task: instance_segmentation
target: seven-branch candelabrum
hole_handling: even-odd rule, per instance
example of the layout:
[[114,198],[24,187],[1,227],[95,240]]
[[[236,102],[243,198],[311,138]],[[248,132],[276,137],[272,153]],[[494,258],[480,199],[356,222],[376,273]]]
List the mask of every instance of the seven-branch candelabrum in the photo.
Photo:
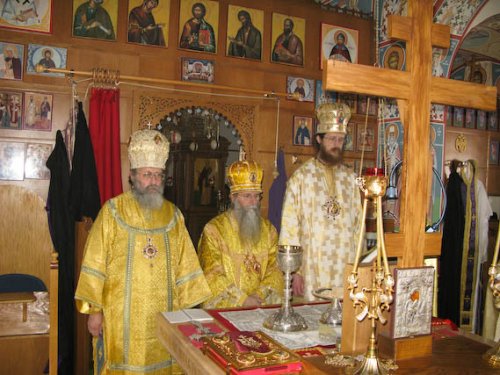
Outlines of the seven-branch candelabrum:
[[[383,312],[389,310],[389,306],[392,302],[393,298],[393,294],[394,280],[389,269],[383,234],[382,207],[382,198],[385,194],[387,181],[386,177],[378,175],[360,176],[357,181],[360,188],[364,195],[363,208],[363,212],[361,222],[361,228],[358,240],[353,269],[347,280],[350,299],[353,301],[353,306],[361,308],[361,312],[356,317],[358,321],[362,321],[366,318],[378,320],[384,325],[386,321]],[[373,267],[374,273],[371,287],[364,287],[359,290],[358,285],[358,268],[362,251],[364,238],[363,236],[368,200],[373,200],[376,209],[377,233],[377,243],[376,248],[377,256]],[[370,298],[366,295],[370,293]]]

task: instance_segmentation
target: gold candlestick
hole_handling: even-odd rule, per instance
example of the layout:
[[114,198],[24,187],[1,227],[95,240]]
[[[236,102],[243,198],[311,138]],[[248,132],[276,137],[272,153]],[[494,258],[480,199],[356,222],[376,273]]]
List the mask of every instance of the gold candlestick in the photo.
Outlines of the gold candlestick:
[[[498,227],[496,242],[494,252],[493,260],[491,265],[488,270],[489,278],[489,285],[492,290],[494,301],[494,306],[500,310],[500,271],[498,263],[497,264],[498,259],[500,243],[500,221],[499,223],[499,229]],[[500,340],[494,347],[486,352],[483,359],[486,359],[490,365],[496,368],[500,368]]]
[[354,374],[387,374],[389,370],[394,369],[392,361],[386,363],[378,358],[376,331],[376,319],[385,324],[386,320],[382,314],[388,310],[392,300],[394,281],[389,269],[384,241],[382,215],[382,198],[385,194],[387,183],[386,176],[376,174],[378,170],[374,168],[374,174],[358,177],[358,184],[364,195],[363,208],[363,215],[361,221],[361,232],[362,234],[366,217],[366,209],[369,199],[373,201],[376,208],[377,232],[376,259],[373,264],[373,275],[370,287],[358,288],[358,267],[360,259],[363,238],[361,233],[358,240],[356,255],[353,269],[347,280],[351,299],[355,308],[359,306],[362,310],[356,317],[359,322],[363,321],[366,317],[371,320],[371,333],[365,358],[354,370]]

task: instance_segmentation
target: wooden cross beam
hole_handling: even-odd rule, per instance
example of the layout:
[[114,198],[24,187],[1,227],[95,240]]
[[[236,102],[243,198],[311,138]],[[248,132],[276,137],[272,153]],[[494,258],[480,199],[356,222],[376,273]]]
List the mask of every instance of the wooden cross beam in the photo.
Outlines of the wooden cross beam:
[[388,34],[391,39],[401,39],[406,41],[407,71],[398,71],[329,60],[323,73],[324,89],[393,98],[397,99],[401,120],[404,126],[404,162],[402,170],[401,223],[401,233],[386,234],[386,246],[389,256],[397,256],[399,260],[398,264],[403,267],[422,266],[425,255],[439,255],[441,246],[441,233],[425,233],[425,222],[430,192],[427,182],[432,172],[429,149],[430,131],[430,108],[433,103],[480,109],[488,111],[496,111],[496,87],[440,78],[432,76],[432,47],[449,48],[450,40],[449,26],[433,24],[433,0],[410,0],[408,6],[408,17],[391,15],[388,20]]

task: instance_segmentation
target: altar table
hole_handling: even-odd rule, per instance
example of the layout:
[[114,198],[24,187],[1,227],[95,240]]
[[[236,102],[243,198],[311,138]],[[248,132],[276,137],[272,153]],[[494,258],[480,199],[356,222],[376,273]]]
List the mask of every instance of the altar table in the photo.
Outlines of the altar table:
[[[479,336],[461,333],[453,337],[440,338],[433,340],[433,351],[432,356],[418,358],[407,360],[401,360],[396,362],[399,368],[394,374],[444,374],[448,375],[457,374],[500,374],[500,369],[492,369],[482,358],[483,354],[490,348],[489,344]],[[199,349],[192,345],[191,341],[177,328],[178,324],[170,324],[161,313],[157,316],[157,335],[162,343],[183,369],[187,375],[222,375],[226,373]],[[303,375],[344,374],[344,369],[331,366],[325,364],[325,356],[303,358],[304,368]]]

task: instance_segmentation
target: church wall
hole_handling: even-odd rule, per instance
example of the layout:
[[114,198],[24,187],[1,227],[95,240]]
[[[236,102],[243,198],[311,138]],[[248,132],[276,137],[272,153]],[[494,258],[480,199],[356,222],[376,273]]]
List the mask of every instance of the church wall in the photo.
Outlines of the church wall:
[[[204,53],[178,49],[180,0],[171,0],[168,48],[131,44],[126,42],[128,10],[126,1],[118,1],[118,23],[115,31],[118,38],[115,42],[72,37],[73,2],[66,0],[53,0],[53,34],[42,34],[0,29],[0,41],[25,45],[25,68],[28,43],[67,48],[67,69],[78,71],[89,71],[94,68],[104,68],[119,71],[121,76],[125,75],[172,80],[180,80],[182,57],[215,60],[215,84],[285,93],[287,76],[303,77],[309,79],[320,80],[322,72],[319,67],[320,43],[321,22],[359,30],[358,61],[363,64],[370,64],[373,59],[373,40],[372,21],[345,14],[340,14],[326,11],[306,0],[275,0],[263,1],[219,0],[218,46],[216,54]],[[9,141],[54,143],[56,131],[64,129],[70,118],[71,89],[68,79],[24,74],[22,81],[0,80],[0,90],[48,92],[53,94],[52,130],[48,132],[34,132],[0,129],[0,141]],[[227,10],[229,4],[264,10],[264,24],[262,54],[262,62],[252,61],[225,56],[227,36]],[[272,43],[271,37],[273,12],[304,18],[306,22],[305,51],[304,68],[270,62]],[[258,108],[252,153],[255,159],[265,166],[265,192],[270,187],[272,180],[272,169],[274,162],[276,122],[276,104],[242,99],[232,99],[245,104],[256,104]],[[278,146],[285,150],[288,175],[296,166],[291,164],[291,156],[296,155],[304,159],[314,153],[313,147],[292,146],[292,123],[294,114],[314,117],[314,103],[282,99],[280,105]],[[121,116],[122,169],[124,189],[128,188],[128,161],[126,155],[126,145],[131,131],[146,125],[133,123],[136,91],[146,89],[121,84],[120,112]],[[25,180],[21,181],[0,181],[26,186],[36,191],[45,199],[49,180]],[[90,81],[78,82],[77,91],[80,100],[86,100],[84,106],[88,118],[88,98],[86,90]],[[194,89],[204,91],[211,90],[208,84]],[[75,74],[74,81],[81,81],[86,78]],[[224,97],[215,100],[226,101]],[[268,205],[264,199],[264,208]]]
[[[439,174],[444,176],[446,162],[454,158],[461,160],[474,159],[479,163],[479,177],[483,182],[489,195],[500,195],[500,186],[498,176],[498,166],[489,162],[488,152],[489,140],[498,136],[498,124],[495,130],[485,129],[459,129],[457,124],[453,124],[453,116],[449,116],[452,109],[442,105],[432,104],[430,123],[435,133],[444,132],[444,142],[442,137],[434,137],[431,147],[434,159],[437,163],[435,167]],[[447,77],[455,79],[470,81],[469,71],[464,66],[452,71],[463,39],[474,25],[488,17],[498,13],[498,4],[493,0],[480,0],[473,2],[458,0],[435,1],[434,12],[434,22],[450,26],[450,48],[446,49],[434,48],[432,75],[438,77]],[[389,61],[392,54],[396,55],[398,64],[395,69],[406,70],[406,52],[404,43],[389,39],[387,19],[390,14],[407,15],[409,2],[397,0],[377,0],[380,29],[378,37],[378,59],[383,67],[390,68]],[[404,125],[399,117],[397,106],[392,102],[385,113],[384,118],[386,124],[395,124],[398,128],[400,134],[398,143],[403,155],[403,139]],[[442,209],[442,194],[437,184],[433,185],[432,192],[432,212],[428,218],[431,223],[439,219]],[[489,62],[480,62],[486,74],[485,85],[498,85],[499,81],[495,72],[495,63]],[[462,133],[466,135],[468,145],[466,150],[458,152],[455,147],[456,136]],[[378,164],[382,164],[383,158],[383,142],[379,142]],[[498,112],[485,113],[489,117],[498,118]],[[464,108],[458,108],[458,111],[466,112]],[[383,135],[380,127],[379,138]]]

